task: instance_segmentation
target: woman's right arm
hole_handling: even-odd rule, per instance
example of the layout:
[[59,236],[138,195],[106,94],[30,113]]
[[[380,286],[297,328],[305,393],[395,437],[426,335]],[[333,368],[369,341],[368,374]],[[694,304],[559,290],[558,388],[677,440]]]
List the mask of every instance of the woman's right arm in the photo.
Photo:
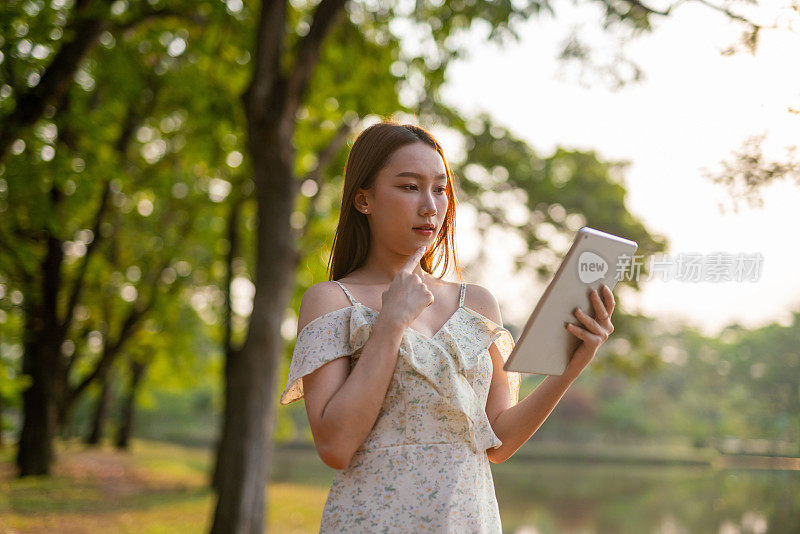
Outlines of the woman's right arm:
[[[412,272],[425,250],[424,247],[409,258],[408,262],[398,273],[389,289],[384,293],[382,310],[375,322],[370,336],[364,345],[360,356],[351,372],[349,358],[341,357],[327,363],[302,378],[306,409],[315,445],[321,459],[328,466],[337,469],[346,468],[355,452],[367,437],[377,419],[394,372],[404,331],[426,306],[433,302],[433,297],[419,277]],[[298,333],[313,319],[340,307],[342,292],[332,283],[323,283],[310,287],[303,296],[298,319]]]
[[[321,459],[328,466],[337,469],[345,469],[357,449],[364,441],[374,425],[386,394],[396,365],[403,333],[402,326],[379,315],[356,363],[351,372],[349,357],[338,358],[323,365],[303,378],[303,387],[306,409],[315,445]],[[304,295],[299,314],[298,332],[316,316],[323,314],[315,312],[321,306],[326,309],[324,298],[315,299],[317,286],[313,286]],[[323,293],[325,284],[321,284],[319,293]]]

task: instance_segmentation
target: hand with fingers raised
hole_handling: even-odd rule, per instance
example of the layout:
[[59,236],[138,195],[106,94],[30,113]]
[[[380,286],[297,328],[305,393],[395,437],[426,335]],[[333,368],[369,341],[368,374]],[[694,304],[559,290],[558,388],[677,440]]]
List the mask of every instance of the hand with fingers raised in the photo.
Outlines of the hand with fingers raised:
[[426,252],[427,246],[421,246],[411,255],[395,276],[390,286],[382,295],[382,310],[380,315],[384,320],[393,321],[404,329],[410,326],[426,306],[430,306],[434,301],[434,297],[420,277],[414,271]]
[[565,328],[582,341],[572,356],[566,369],[579,372],[589,364],[595,355],[598,349],[615,330],[610,318],[615,306],[615,301],[612,291],[602,283],[601,289],[603,296],[602,302],[597,290],[592,289],[590,297],[595,313],[594,319],[578,308],[573,312],[577,318],[584,326],[577,325],[572,323],[566,323]]

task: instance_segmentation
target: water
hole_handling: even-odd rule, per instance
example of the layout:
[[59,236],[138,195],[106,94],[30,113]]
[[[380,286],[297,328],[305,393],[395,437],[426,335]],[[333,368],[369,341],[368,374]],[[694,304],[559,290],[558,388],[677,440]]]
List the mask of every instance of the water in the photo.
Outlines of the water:
[[496,492],[505,532],[520,534],[584,534],[661,533],[666,534],[693,533],[800,533],[800,471],[719,469],[703,466],[682,467],[553,462],[512,459],[492,466]]
[[[505,534],[516,534],[706,534],[759,534],[763,533],[800,534],[800,471],[780,471],[756,469],[718,469],[706,466],[682,466],[550,461],[514,457],[501,464],[491,464]],[[324,466],[312,449],[290,450],[278,448],[273,463],[272,480],[293,481],[329,487],[334,471]]]

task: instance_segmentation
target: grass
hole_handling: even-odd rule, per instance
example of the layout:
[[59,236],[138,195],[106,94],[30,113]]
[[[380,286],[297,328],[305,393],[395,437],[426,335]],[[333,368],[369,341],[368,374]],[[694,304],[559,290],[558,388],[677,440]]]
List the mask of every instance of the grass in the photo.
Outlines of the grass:
[[[214,498],[207,484],[213,455],[208,451],[151,441],[134,440],[130,452],[120,452],[107,445],[92,450],[75,441],[56,442],[57,459],[51,477],[15,478],[12,447],[0,450],[0,533],[93,533],[97,532],[144,533],[195,533],[208,531],[213,515]],[[271,532],[317,532],[332,473],[319,462],[315,473],[303,473],[303,483],[290,474],[289,466],[296,460],[308,465],[308,458],[297,459],[298,452],[284,452],[276,449],[274,463],[282,467],[268,487],[268,527]]]
[[[51,477],[14,478],[13,447],[0,448],[0,533],[185,533],[208,533],[214,510],[214,496],[207,486],[213,457],[211,451],[167,443],[137,439],[133,441],[129,452],[120,452],[107,445],[97,448],[87,448],[78,441],[56,441],[57,459]],[[720,475],[710,466],[715,463],[713,451],[699,451],[680,446],[626,447],[597,444],[574,445],[533,441],[506,463],[492,465],[504,523],[511,527],[530,523],[531,502],[547,503],[547,511],[579,497],[605,507],[607,500],[629,503],[634,496],[663,491],[673,495],[662,488],[683,487],[675,502],[696,502],[695,486],[705,484],[713,491]],[[270,532],[291,533],[317,532],[324,504],[334,472],[322,464],[313,447],[276,446],[268,489],[267,524]],[[545,479],[548,484],[534,483]]]

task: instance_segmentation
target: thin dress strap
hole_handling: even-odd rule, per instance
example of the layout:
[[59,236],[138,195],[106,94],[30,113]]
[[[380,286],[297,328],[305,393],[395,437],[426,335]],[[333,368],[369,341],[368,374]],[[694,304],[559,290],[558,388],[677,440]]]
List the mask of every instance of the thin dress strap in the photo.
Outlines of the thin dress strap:
[[460,295],[459,308],[463,307],[465,293],[465,289],[466,283],[462,281],[460,291]]
[[350,301],[352,305],[354,305],[358,302],[351,294],[343,284],[342,284],[338,281],[334,280],[333,282],[339,285],[347,296]]

